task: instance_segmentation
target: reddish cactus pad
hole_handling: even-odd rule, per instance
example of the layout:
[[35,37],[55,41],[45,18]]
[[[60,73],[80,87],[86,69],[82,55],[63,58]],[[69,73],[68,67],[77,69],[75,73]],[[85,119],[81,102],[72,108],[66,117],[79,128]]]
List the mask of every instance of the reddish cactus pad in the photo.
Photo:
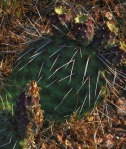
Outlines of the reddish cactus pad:
[[32,131],[31,135],[37,135],[37,133],[42,126],[43,116],[43,111],[41,110],[39,102],[40,98],[39,92],[40,88],[37,85],[36,81],[32,81],[27,84],[25,89],[24,92],[21,93],[17,101],[15,111],[15,115],[17,126],[18,132],[20,136],[20,137],[24,138]]

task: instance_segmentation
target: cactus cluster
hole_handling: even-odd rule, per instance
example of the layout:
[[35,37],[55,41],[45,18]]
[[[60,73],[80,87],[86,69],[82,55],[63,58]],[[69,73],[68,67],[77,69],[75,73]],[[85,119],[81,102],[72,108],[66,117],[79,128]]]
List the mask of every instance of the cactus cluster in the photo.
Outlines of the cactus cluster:
[[8,84],[14,87],[5,87],[11,95],[11,101],[15,102],[15,100],[19,94],[25,84],[30,80],[37,80],[38,84],[43,88],[40,92],[43,98],[39,101],[43,105],[43,109],[45,112],[45,118],[53,120],[63,120],[71,115],[74,111],[78,111],[78,115],[82,115],[83,113],[88,111],[95,105],[104,98],[107,90],[106,85],[110,84],[108,79],[106,73],[110,72],[113,80],[115,71],[111,67],[104,55],[105,52],[109,52],[114,48],[115,51],[118,47],[116,44],[116,34],[115,29],[118,30],[114,24],[110,22],[106,22],[101,26],[95,27],[93,20],[89,14],[83,13],[77,12],[79,13],[74,12],[72,8],[64,8],[60,6],[60,7],[54,9],[54,13],[50,16],[51,24],[52,34],[43,35],[40,39],[36,41],[31,43],[28,47],[28,49],[23,52],[18,59],[14,67],[12,75],[8,79]]
[[[126,66],[125,57],[125,44],[117,40],[118,30],[113,20],[109,20],[100,25],[95,24],[92,17],[88,13],[80,11],[82,9],[75,8],[68,6],[58,6],[60,7],[55,7],[53,12],[50,16],[50,24],[51,32],[46,35],[42,35],[40,39],[36,40],[29,44],[28,48],[20,55],[15,64],[11,75],[7,79],[1,95],[0,109],[7,107],[6,109],[0,111],[0,121],[1,125],[0,134],[0,147],[7,149],[8,145],[12,148],[19,148],[32,149],[37,148],[36,143],[36,138],[42,127],[43,121],[43,113],[46,120],[57,121],[64,121],[74,112],[76,112],[78,116],[82,116],[86,112],[92,109],[95,105],[99,103],[112,91],[118,98],[118,92],[124,93],[126,89],[125,82],[126,76],[124,75]],[[11,108],[13,104],[15,113],[9,111]],[[7,104],[4,104],[3,99],[7,99]],[[19,141],[24,138],[24,143]],[[37,86],[38,83],[42,90]],[[41,104],[44,111],[41,110]]]

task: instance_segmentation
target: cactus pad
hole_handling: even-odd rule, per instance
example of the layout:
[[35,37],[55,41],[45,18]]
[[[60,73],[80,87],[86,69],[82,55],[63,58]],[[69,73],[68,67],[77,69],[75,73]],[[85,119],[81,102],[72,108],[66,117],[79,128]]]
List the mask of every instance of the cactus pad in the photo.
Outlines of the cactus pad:
[[69,115],[78,110],[79,114],[85,112],[91,108],[97,102],[102,99],[102,89],[105,84],[104,80],[100,75],[104,67],[102,66],[101,62],[97,56],[97,52],[90,46],[84,46],[69,37],[65,39],[63,38],[59,38],[55,36],[46,36],[41,39],[33,43],[29,46],[28,51],[25,51],[18,59],[13,72],[9,79],[9,84],[13,84],[13,88],[11,88],[11,94],[14,101],[17,97],[17,96],[21,90],[29,80],[38,80],[38,84],[43,88],[40,92],[42,98],[40,101],[43,106],[45,113],[46,117],[53,119],[62,118]]

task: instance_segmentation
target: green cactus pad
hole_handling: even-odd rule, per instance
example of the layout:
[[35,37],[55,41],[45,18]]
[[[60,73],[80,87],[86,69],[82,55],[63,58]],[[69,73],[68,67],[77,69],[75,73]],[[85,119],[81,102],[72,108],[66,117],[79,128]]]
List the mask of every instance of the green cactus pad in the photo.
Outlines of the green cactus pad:
[[97,56],[97,52],[93,48],[89,46],[84,46],[80,44],[76,41],[69,38],[59,38],[55,36],[47,36],[31,44],[27,50],[19,57],[15,65],[12,75],[8,79],[8,84],[12,86],[7,89],[11,93],[12,99],[15,102],[26,83],[30,80],[34,80],[38,81],[38,85],[43,89],[40,92],[41,98],[40,103],[41,101],[42,108],[45,112],[45,118],[49,118],[53,120],[59,118],[63,119],[71,114],[75,111],[78,111],[79,116],[93,107],[95,103],[99,102],[102,98],[102,89],[105,84],[104,78],[100,75],[103,69],[101,62]]

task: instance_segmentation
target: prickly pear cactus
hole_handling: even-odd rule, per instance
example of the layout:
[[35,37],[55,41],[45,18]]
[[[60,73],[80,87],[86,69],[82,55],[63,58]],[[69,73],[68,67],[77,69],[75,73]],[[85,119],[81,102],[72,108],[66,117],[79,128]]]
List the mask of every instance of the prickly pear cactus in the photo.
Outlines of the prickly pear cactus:
[[22,55],[18,60],[12,75],[9,83],[14,85],[11,91],[13,97],[17,98],[17,94],[21,88],[25,85],[26,81],[38,79],[38,85],[43,87],[40,93],[42,96],[42,100],[40,101],[43,106],[45,113],[46,117],[54,119],[64,117],[73,113],[73,111],[77,111],[81,114],[85,112],[91,108],[97,102],[102,99],[105,82],[101,75],[103,73],[104,67],[101,63],[97,56],[97,52],[92,47],[88,46],[84,46],[79,43],[75,40],[69,38],[63,39],[53,35],[51,36],[47,36],[30,45],[28,50],[29,52],[25,51]]
[[40,102],[40,97],[39,92],[40,88],[38,87],[36,82],[34,81],[30,81],[26,86],[25,91],[21,93],[17,101],[15,109],[15,117],[17,125],[18,132],[21,137],[24,138],[28,135],[29,132],[27,131],[32,131],[31,134],[33,135],[37,135],[38,132],[42,126],[43,118],[43,112],[40,107],[39,100]]
[[[45,111],[45,118],[53,120],[62,120],[68,117],[75,111],[80,115],[89,110],[93,107],[103,99],[106,93],[106,85],[110,86],[109,78],[108,80],[106,73],[112,74],[110,78],[115,81],[115,71],[109,66],[111,65],[107,60],[104,55],[105,52],[110,52],[114,47],[115,51],[118,46],[116,46],[115,37],[116,35],[113,31],[113,25],[105,23],[103,25],[96,28],[91,17],[86,14],[73,14],[74,18],[67,19],[67,9],[60,8],[55,10],[54,19],[55,29],[60,30],[64,30],[59,35],[52,29],[52,34],[44,35],[39,39],[29,45],[28,49],[23,52],[18,59],[14,67],[12,75],[8,79],[6,89],[10,94],[12,99],[8,98],[14,102],[23,86],[30,80],[37,80],[37,82],[43,89],[39,92],[42,96],[40,102],[43,106],[43,110]],[[69,32],[64,34],[65,30],[64,25],[68,23],[70,21]],[[56,25],[57,20],[58,18],[58,24]],[[22,96],[24,97],[24,93]]]

